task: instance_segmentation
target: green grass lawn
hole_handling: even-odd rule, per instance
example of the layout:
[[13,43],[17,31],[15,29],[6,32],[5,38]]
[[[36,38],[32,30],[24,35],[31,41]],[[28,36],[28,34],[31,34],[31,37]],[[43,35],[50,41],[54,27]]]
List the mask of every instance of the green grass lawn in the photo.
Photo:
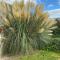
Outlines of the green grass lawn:
[[60,53],[51,52],[47,51],[40,51],[38,52],[37,52],[32,55],[21,56],[14,59],[17,60],[60,60]]

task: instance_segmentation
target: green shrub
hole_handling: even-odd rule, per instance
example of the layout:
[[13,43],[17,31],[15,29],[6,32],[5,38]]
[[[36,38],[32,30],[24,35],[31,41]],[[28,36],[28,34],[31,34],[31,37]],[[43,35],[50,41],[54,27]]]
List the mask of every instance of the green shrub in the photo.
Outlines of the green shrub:
[[[30,53],[35,50],[40,49],[45,46],[44,45],[44,44],[48,44],[51,39],[52,34],[52,30],[51,30],[54,25],[56,22],[51,20],[49,20],[48,15],[45,13],[41,13],[43,12],[41,8],[41,6],[37,5],[38,6],[34,6],[34,3],[32,6],[32,3],[28,2],[31,4],[25,5],[24,6],[24,2],[21,2],[20,4],[16,2],[17,3],[15,3],[11,5],[4,3],[3,6],[5,6],[7,11],[6,12],[5,16],[1,17],[3,18],[2,21],[3,19],[4,30],[4,34],[5,40],[2,42],[4,43],[3,46],[3,51],[2,49],[3,54],[15,54],[22,53],[23,54],[28,53],[26,54]],[[36,10],[34,12],[32,15],[31,10],[32,8]]]
[[60,52],[60,40],[56,39],[53,40],[48,44],[46,49],[50,50],[51,51]]

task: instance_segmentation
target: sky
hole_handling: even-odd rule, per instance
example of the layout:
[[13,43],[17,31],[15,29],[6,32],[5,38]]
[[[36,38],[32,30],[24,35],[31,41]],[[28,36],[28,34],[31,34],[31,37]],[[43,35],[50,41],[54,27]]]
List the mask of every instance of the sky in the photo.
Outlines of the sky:
[[49,10],[58,9],[60,8],[60,0],[36,0],[36,1],[38,4],[43,3],[45,8],[45,10]]
[[[55,17],[60,17],[60,0],[30,0],[32,2],[36,3],[36,4],[43,4],[44,5],[44,11],[48,11],[48,12],[53,13],[54,12],[54,14],[50,14],[53,18],[55,14]],[[13,1],[15,1],[15,0],[6,0],[8,3],[12,3]],[[28,0],[24,0],[25,1],[25,4]],[[56,14],[56,12],[59,12]],[[20,0],[20,1],[22,1]],[[0,0],[1,1],[1,0]],[[16,0],[17,1],[17,0]]]
[[[60,0],[29,0],[33,2],[36,2],[37,4],[41,4],[41,3],[44,4],[44,10],[53,10],[53,9],[59,9],[60,8]],[[15,0],[4,0],[7,1],[8,3],[11,2],[12,3],[13,1],[15,1]],[[26,3],[28,0],[24,0]],[[20,0],[20,1],[22,1]],[[16,0],[17,1],[17,0]]]
[[48,11],[49,15],[50,13],[50,18],[60,18],[60,0],[36,0],[37,4],[41,4],[40,3],[44,4],[44,11]]

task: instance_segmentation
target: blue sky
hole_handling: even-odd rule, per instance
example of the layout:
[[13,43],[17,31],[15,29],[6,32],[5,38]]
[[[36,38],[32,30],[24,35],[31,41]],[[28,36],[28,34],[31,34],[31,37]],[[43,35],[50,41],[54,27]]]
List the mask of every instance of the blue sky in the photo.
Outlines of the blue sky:
[[44,4],[44,11],[48,11],[50,19],[51,18],[60,18],[60,0],[36,0],[37,4],[41,4],[40,3]]
[[[44,4],[44,10],[48,10],[59,9],[60,7],[60,0],[30,0],[30,1],[34,2],[32,1],[36,1],[37,4],[41,4],[40,3]],[[12,1],[16,1],[14,0],[5,0],[10,2],[7,3],[11,2],[12,4]],[[29,0],[25,0],[24,0],[25,2]],[[17,1],[19,0],[15,0]],[[21,1],[22,0],[20,0],[20,1]]]
[[[57,17],[60,18],[60,0],[29,0],[32,2],[36,2],[38,4],[44,4],[44,11],[48,11],[48,12],[50,16],[50,17],[54,18],[52,17],[57,18]],[[7,1],[9,3],[13,3],[13,1],[16,1],[14,0],[4,0]],[[25,4],[28,0],[24,0]],[[15,0],[17,1],[21,1],[22,0]],[[0,0],[1,1],[3,0]]]
[[36,1],[38,4],[43,3],[45,8],[43,9],[48,10],[59,9],[60,7],[60,0],[36,0]]

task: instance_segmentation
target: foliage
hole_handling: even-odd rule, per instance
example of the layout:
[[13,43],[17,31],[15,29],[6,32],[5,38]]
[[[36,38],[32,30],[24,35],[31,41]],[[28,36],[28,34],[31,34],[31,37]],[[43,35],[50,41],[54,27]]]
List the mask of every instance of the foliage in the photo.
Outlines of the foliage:
[[60,52],[60,20],[59,22],[60,19],[56,19],[57,23],[56,24],[57,28],[53,30],[53,34],[51,43],[48,45],[48,49],[56,52]]
[[[36,52],[34,54],[31,55],[26,55],[26,56],[18,56],[18,57],[16,57],[13,60],[59,60],[60,59],[60,54],[59,53],[51,52],[51,51],[43,51],[41,50],[41,51]],[[12,60],[12,59],[11,60]]]
[[55,38],[48,46],[48,50],[58,52],[60,52],[60,39],[58,38],[59,39]]
[[[28,2],[25,6],[24,2],[19,3],[15,2],[14,4],[10,5],[6,3],[2,3],[2,6],[4,6],[7,8],[1,11],[4,12],[1,14],[3,14],[2,18],[3,22],[2,22],[4,26],[4,34],[5,40],[3,42],[3,54],[12,54],[23,53],[23,54],[27,53],[27,54],[32,52],[33,50],[40,49],[41,46],[40,45],[41,41],[44,43],[48,44],[51,39],[52,31],[53,28],[55,23],[57,23],[55,21],[51,20],[49,20],[48,15],[45,13],[41,13],[44,11],[40,8],[42,7],[38,5],[34,6],[34,4],[32,5],[29,1],[29,5]],[[31,10],[34,9],[34,13],[32,15]],[[5,10],[6,13],[4,13]]]
[[56,22],[57,28],[54,30],[53,31],[54,36],[53,37],[57,38],[55,37],[59,38],[60,36],[60,20],[59,22],[60,19],[56,19],[57,23]]

